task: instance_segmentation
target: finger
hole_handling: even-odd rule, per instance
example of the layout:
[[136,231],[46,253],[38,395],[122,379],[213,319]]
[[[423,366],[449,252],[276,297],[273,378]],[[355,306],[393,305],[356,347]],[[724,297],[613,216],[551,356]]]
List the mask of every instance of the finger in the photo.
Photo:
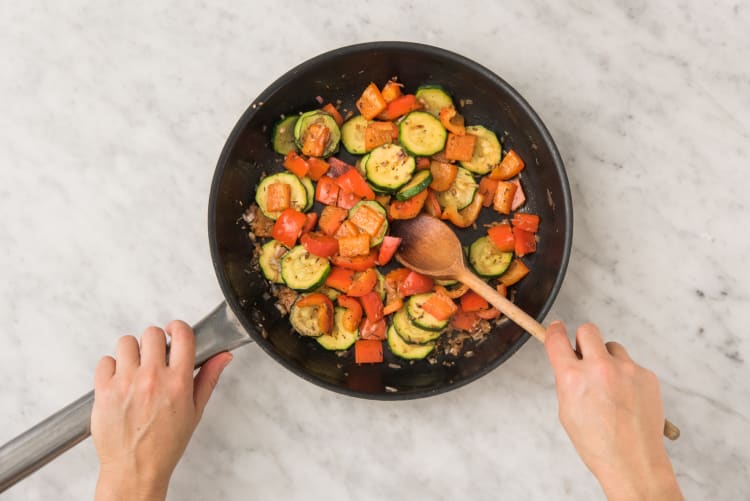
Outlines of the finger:
[[195,342],[192,328],[184,322],[179,320],[174,320],[167,325],[166,330],[169,334],[171,338],[169,366],[175,370],[191,377],[195,366]]
[[219,378],[223,370],[231,361],[233,357],[231,353],[224,352],[216,355],[204,363],[194,381],[194,401],[198,417],[197,420],[200,420],[204,409],[214,389],[218,383]]
[[116,366],[116,373],[128,373],[134,371],[140,365],[140,355],[138,342],[134,336],[130,335],[120,337],[118,341],[115,354]]
[[166,367],[166,337],[162,329],[154,326],[150,326],[142,333],[140,346],[141,354],[141,366],[156,367]]
[[573,348],[567,336],[564,324],[558,320],[550,324],[547,329],[545,344],[547,355],[554,371],[556,371],[564,365],[573,362],[577,361]]
[[103,356],[96,366],[94,376],[94,385],[96,392],[114,376],[116,367],[115,359],[110,356]]
[[583,358],[603,357],[608,355],[601,335],[599,330],[593,323],[587,323],[579,326],[576,332],[576,338],[577,348],[580,352]]
[[616,342],[607,342],[605,346],[607,350],[613,357],[624,360],[631,361],[632,360],[624,346]]

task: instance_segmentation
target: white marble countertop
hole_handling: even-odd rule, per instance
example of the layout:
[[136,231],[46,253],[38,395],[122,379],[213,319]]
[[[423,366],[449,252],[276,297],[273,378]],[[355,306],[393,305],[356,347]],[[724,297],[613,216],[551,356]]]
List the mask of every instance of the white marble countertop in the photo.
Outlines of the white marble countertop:
[[[591,318],[660,376],[668,415],[682,428],[683,438],[667,446],[688,499],[746,499],[750,486],[749,389],[750,209],[746,200],[750,183],[750,10],[747,5],[705,7],[699,0],[688,0],[677,7],[665,2],[515,1],[502,7],[476,3],[402,2],[375,12],[345,3],[246,2],[220,8],[215,2],[126,2],[4,3],[0,33],[0,251],[0,323],[3,348],[0,352],[0,443],[9,439],[91,388],[93,368],[100,355],[111,351],[116,337],[178,316],[193,323],[222,299],[210,262],[206,230],[206,209],[210,179],[225,138],[246,106],[266,85],[293,65],[328,49],[372,39],[400,39],[436,44],[463,54],[495,70],[525,95],[549,126],[567,165],[575,204],[574,251],[564,287],[550,316],[575,324]],[[302,381],[253,346],[237,351],[174,478],[169,499],[434,499],[602,499],[601,493],[558,424],[552,377],[541,346],[531,342],[498,370],[470,385],[435,398],[390,404],[347,398]],[[89,499],[98,466],[89,440],[2,495],[6,500]]]

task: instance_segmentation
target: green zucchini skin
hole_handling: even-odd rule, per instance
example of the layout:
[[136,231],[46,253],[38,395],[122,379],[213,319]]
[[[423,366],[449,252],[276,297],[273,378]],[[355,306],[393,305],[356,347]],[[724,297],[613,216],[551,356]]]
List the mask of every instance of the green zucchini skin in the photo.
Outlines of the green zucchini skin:
[[417,344],[409,343],[400,336],[394,326],[390,325],[387,331],[387,340],[389,348],[394,355],[406,360],[416,360],[423,359],[429,355],[435,348],[435,343]]
[[471,161],[464,161],[460,162],[461,166],[475,174],[483,175],[491,171],[493,167],[499,163],[501,159],[501,145],[495,133],[480,125],[466,127],[466,133],[474,135],[477,137],[473,155]]
[[511,263],[513,258],[513,252],[504,252],[497,249],[487,236],[479,238],[472,243],[469,249],[469,262],[477,274],[486,278],[491,278],[500,276],[507,270]]
[[386,144],[373,149],[370,153],[365,167],[367,180],[376,188],[381,191],[392,192],[397,190],[406,184],[411,178],[416,168],[416,160],[406,152],[401,146],[394,144]]
[[343,325],[342,320],[345,313],[345,308],[336,307],[334,315],[334,324],[332,334],[323,334],[315,339],[324,349],[332,351],[340,351],[349,349],[355,343],[359,336],[359,328],[352,331],[346,330]]
[[306,191],[307,197],[307,203],[305,208],[305,212],[310,210],[313,207],[315,194],[315,187],[312,181],[309,177],[305,176],[300,180],[304,187]]
[[352,217],[352,216],[360,206],[368,206],[380,213],[386,219],[378,235],[370,237],[370,246],[373,247],[381,243],[388,231],[389,225],[387,219],[387,213],[385,208],[376,201],[361,200],[363,201],[358,202],[349,210],[348,217]]
[[367,119],[360,115],[358,115],[351,118],[344,123],[341,128],[341,142],[348,153],[355,155],[366,154],[365,139],[365,130],[369,122]]
[[443,332],[424,329],[414,324],[409,316],[405,306],[394,314],[392,318],[392,323],[398,333],[406,342],[416,344],[423,344],[431,342],[439,338]]
[[303,113],[296,122],[294,130],[294,138],[298,149],[302,150],[303,140],[305,132],[313,123],[323,123],[330,131],[330,136],[328,144],[324,151],[323,158],[327,158],[338,151],[341,138],[341,132],[334,118],[329,114],[321,110],[314,110]]
[[287,250],[285,246],[272,238],[262,246],[259,258],[259,266],[265,278],[274,283],[284,283],[281,274],[281,258],[286,254]]
[[294,129],[299,116],[297,115],[292,115],[282,119],[275,124],[272,136],[272,144],[274,151],[282,155],[286,155],[288,153],[297,149],[297,148],[294,136]]
[[453,100],[445,90],[440,85],[425,85],[418,88],[415,94],[416,99],[422,104],[424,110],[437,118],[442,108],[453,106]]
[[323,285],[331,269],[330,263],[327,259],[318,257],[311,254],[301,245],[297,245],[284,255],[281,261],[281,276],[285,284],[292,289],[303,291],[307,291],[315,289]]
[[438,202],[443,209],[449,206],[454,206],[459,210],[469,206],[473,201],[478,189],[478,185],[471,172],[459,166],[456,178],[451,186],[448,190],[436,194]]
[[403,147],[411,154],[417,156],[430,156],[435,154],[444,149],[447,138],[447,132],[440,121],[431,114],[423,111],[413,111],[404,117],[399,126],[399,140]]
[[267,210],[267,194],[268,186],[277,182],[281,182],[290,185],[291,201],[291,207],[301,212],[306,212],[308,205],[308,192],[302,181],[296,176],[289,172],[282,172],[265,177],[258,185],[255,197],[256,202],[263,214],[271,219],[276,220],[280,215],[282,211],[276,211],[272,212]]
[[439,320],[429,313],[422,309],[422,305],[434,295],[434,293],[424,293],[411,296],[407,302],[406,307],[408,316],[411,322],[416,326],[425,330],[441,332],[448,326],[448,320]]
[[300,295],[292,306],[289,315],[290,322],[294,330],[303,336],[310,337],[318,337],[324,334],[319,327],[319,315],[317,306],[310,306],[300,307],[296,304],[306,295]]
[[397,192],[396,197],[397,201],[405,201],[415,196],[428,188],[432,180],[432,176],[430,170],[426,169],[417,171],[409,182],[405,185]]

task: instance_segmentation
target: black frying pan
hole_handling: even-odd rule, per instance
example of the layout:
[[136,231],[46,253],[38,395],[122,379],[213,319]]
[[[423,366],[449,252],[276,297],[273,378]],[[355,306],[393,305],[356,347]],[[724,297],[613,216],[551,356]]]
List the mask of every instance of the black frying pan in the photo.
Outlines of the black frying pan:
[[[342,357],[293,332],[287,319],[279,315],[268,292],[268,284],[252,265],[253,249],[240,215],[254,200],[254,191],[262,173],[281,170],[281,157],[270,148],[270,133],[279,116],[318,108],[317,95],[328,101],[343,100],[343,108],[354,109],[354,101],[371,81],[381,85],[395,75],[412,91],[420,84],[440,84],[453,94],[455,101],[471,99],[472,103],[460,108],[468,124],[481,124],[498,133],[505,149],[514,148],[528,164],[521,177],[527,197],[526,209],[541,216],[538,251],[524,259],[532,271],[517,287],[516,303],[540,322],[548,312],[562,283],[570,252],[572,236],[572,212],[570,192],[562,161],[550,134],[530,106],[511,86],[487,69],[459,55],[430,46],[400,42],[376,42],[342,48],[320,55],[294,68],[270,85],[245,111],[229,137],[219,159],[211,187],[209,206],[209,237],[213,263],[226,301],[195,326],[197,366],[218,352],[230,350],[254,340],[279,363],[310,382],[347,395],[386,400],[418,398],[451,390],[477,379],[507,360],[530,336],[509,321],[497,326],[484,342],[464,348],[473,352],[473,357],[442,357],[434,364],[424,361],[409,363],[393,357],[387,349],[384,364],[357,366],[351,355]],[[0,493],[89,435],[93,391],[0,448]],[[481,230],[458,230],[462,243],[471,243]],[[490,221],[492,211],[485,211],[478,225]]]
[[[420,362],[410,364],[386,354],[386,364],[357,366],[351,356],[342,358],[321,348],[314,340],[304,338],[291,331],[288,321],[277,314],[271,300],[262,300],[268,286],[262,276],[250,268],[253,248],[238,219],[245,207],[253,202],[255,188],[263,171],[281,171],[281,157],[272,150],[269,143],[270,132],[279,116],[318,108],[317,95],[328,101],[342,100],[344,109],[355,110],[354,103],[369,82],[381,85],[394,75],[412,91],[421,84],[440,84],[453,94],[455,101],[470,99],[473,103],[458,110],[465,115],[467,124],[481,124],[496,132],[503,142],[504,149],[514,148],[528,164],[522,175],[529,211],[541,215],[538,252],[524,259],[533,271],[517,286],[516,304],[541,321],[548,311],[561,285],[568,260],[572,236],[572,210],[569,189],[562,161],[551,137],[535,112],[513,88],[489,70],[459,55],[430,46],[399,42],[376,42],[342,48],[320,55],[294,68],[268,87],[251,105],[241,118],[227,141],[218,163],[212,186],[209,207],[209,233],[214,266],[225,297],[244,327],[262,348],[285,367],[304,378],[329,389],[353,396],[381,399],[405,399],[437,394],[470,382],[498,366],[515,352],[529,337],[520,328],[507,322],[496,328],[486,341],[470,348],[475,356],[451,358],[449,364]],[[482,230],[458,232],[463,244],[471,243]],[[488,222],[492,216],[486,209],[479,223]],[[261,335],[256,319],[260,319],[266,335]],[[403,368],[394,368],[389,362],[398,363]]]

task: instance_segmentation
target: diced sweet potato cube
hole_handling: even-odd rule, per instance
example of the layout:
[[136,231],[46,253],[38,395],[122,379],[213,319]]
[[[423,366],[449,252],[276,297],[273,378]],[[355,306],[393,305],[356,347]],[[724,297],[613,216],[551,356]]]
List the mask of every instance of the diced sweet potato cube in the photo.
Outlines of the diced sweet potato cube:
[[387,104],[380,91],[376,85],[371,82],[367,87],[361,96],[356,102],[356,105],[363,117],[369,120],[374,118],[386,109]]
[[289,184],[280,182],[276,182],[269,185],[267,191],[267,210],[273,212],[282,211],[290,207],[290,194],[291,188]]
[[362,233],[357,235],[341,238],[339,240],[339,254],[343,257],[351,257],[367,255],[370,251],[370,237],[367,233]]
[[383,144],[388,144],[393,142],[393,126],[391,122],[379,122],[373,121],[366,126],[365,133],[365,147],[367,151],[369,151]]
[[385,219],[381,213],[366,205],[360,205],[350,218],[350,221],[361,230],[374,237],[378,235],[382,229]]
[[449,132],[445,149],[445,156],[448,160],[465,161],[469,161],[473,158],[473,153],[476,142],[476,136],[471,134],[458,135]]

